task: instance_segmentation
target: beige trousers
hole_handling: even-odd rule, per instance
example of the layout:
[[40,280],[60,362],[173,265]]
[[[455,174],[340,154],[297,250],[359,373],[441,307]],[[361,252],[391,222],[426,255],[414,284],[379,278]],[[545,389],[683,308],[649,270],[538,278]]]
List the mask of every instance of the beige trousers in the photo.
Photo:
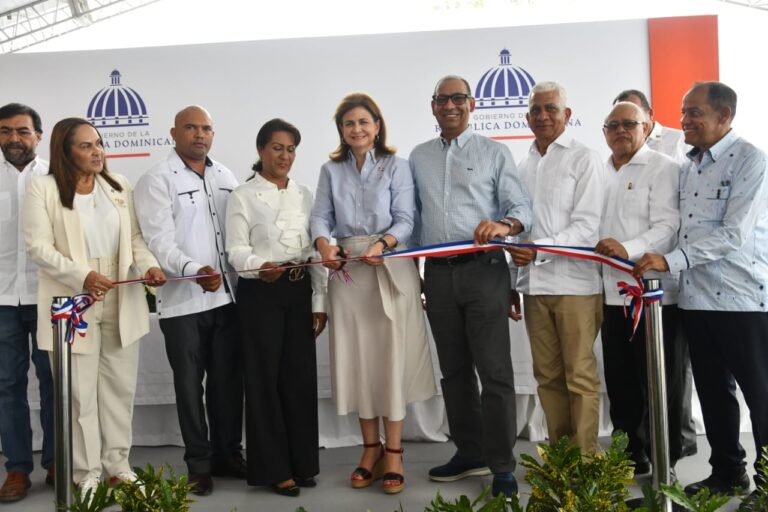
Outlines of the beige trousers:
[[546,418],[550,443],[554,445],[562,436],[566,436],[585,453],[596,451],[599,425],[599,377],[593,346],[602,322],[602,294],[584,296],[559,295],[524,296],[524,309],[527,333],[530,339],[534,372],[538,385],[538,393]]
[[[128,458],[132,440],[132,416],[137,377],[139,342],[122,349],[119,333],[118,316],[118,288],[112,288],[103,299],[92,306],[94,313],[89,320],[88,330],[89,336],[84,339],[76,339],[75,343],[100,343],[99,350],[92,354],[71,354],[72,395],[73,480],[78,483],[90,477],[101,477],[103,468],[110,477],[131,469]],[[88,260],[91,268],[113,280],[117,280],[117,258],[99,258]]]

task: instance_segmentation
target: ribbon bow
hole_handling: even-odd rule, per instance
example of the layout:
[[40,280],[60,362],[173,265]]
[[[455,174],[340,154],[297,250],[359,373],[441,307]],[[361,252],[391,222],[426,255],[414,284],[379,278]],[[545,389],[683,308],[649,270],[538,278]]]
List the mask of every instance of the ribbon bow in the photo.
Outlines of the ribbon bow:
[[71,345],[74,343],[74,333],[76,332],[83,338],[86,334],[88,325],[83,318],[84,313],[95,303],[95,299],[88,293],[83,293],[70,298],[61,306],[52,305],[51,310],[51,320],[54,325],[58,320],[67,319],[66,330],[66,342]]
[[633,321],[633,325],[632,338],[636,331],[643,313],[643,305],[646,304],[656,302],[661,300],[663,296],[663,289],[659,288],[645,291],[642,285],[638,286],[631,285],[626,282],[622,281],[617,283],[619,289],[619,294],[625,296],[624,311],[625,318],[627,315],[627,301],[629,301],[629,307],[631,311]]

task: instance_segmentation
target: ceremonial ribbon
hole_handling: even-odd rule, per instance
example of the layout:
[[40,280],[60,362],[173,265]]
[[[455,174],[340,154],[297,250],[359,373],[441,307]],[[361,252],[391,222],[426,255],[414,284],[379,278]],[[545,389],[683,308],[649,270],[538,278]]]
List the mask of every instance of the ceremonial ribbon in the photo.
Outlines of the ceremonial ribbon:
[[[625,316],[628,301],[633,321],[633,335],[637,328],[643,311],[643,304],[661,300],[663,289],[645,290],[642,280],[632,274],[634,261],[614,256],[607,256],[596,253],[593,247],[526,244],[494,240],[482,245],[475,245],[471,239],[462,241],[437,244],[391,252],[383,253],[381,258],[399,258],[444,257],[474,252],[492,250],[501,247],[512,247],[529,248],[541,252],[573,258],[592,261],[604,264],[632,276],[635,280],[637,287],[624,282],[617,283],[620,289],[619,293],[625,296]],[[331,260],[311,261],[267,268],[240,270],[233,273],[256,273],[271,270],[282,270],[324,264],[330,261],[337,262],[357,261],[367,259],[362,256],[346,257]],[[165,282],[197,279],[211,276],[206,273],[188,276],[178,276],[166,278]],[[114,285],[145,282],[150,279],[139,278],[113,282]],[[345,272],[342,276],[346,282],[351,282],[351,277]],[[342,278],[336,272],[332,276]]]
[[82,337],[85,337],[88,325],[83,318],[84,313],[96,302],[91,294],[87,293],[82,293],[67,299],[65,303],[60,306],[51,305],[51,320],[53,324],[62,319],[66,319],[66,342],[71,345],[74,343],[74,336],[75,332]]

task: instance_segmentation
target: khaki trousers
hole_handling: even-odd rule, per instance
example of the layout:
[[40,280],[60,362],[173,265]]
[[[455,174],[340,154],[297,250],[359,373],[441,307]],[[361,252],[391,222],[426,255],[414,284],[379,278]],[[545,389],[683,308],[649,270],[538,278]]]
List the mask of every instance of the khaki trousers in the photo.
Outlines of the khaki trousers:
[[602,294],[585,296],[557,295],[524,296],[524,309],[527,332],[530,340],[533,359],[534,374],[538,384],[538,393],[546,418],[550,443],[554,444],[563,436],[568,436],[572,443],[580,447],[583,453],[594,452],[597,447],[597,439],[599,424],[599,377],[593,346],[602,322]]
[[[122,347],[119,333],[118,298],[117,288],[113,288],[99,301],[92,306],[94,313],[89,321],[87,338],[76,339],[75,343],[99,343],[99,350],[92,354],[71,354],[72,398],[73,480],[78,483],[90,477],[101,477],[103,467],[109,477],[131,469],[128,458],[132,440],[132,416],[137,377],[139,343],[134,343],[127,347]],[[91,268],[114,281],[117,277],[117,258],[99,258],[88,260]]]

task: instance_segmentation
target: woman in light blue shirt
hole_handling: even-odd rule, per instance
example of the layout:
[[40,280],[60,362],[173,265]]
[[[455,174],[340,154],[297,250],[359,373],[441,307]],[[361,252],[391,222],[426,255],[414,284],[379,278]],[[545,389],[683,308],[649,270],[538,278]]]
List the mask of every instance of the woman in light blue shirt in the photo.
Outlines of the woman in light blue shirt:
[[[404,486],[401,440],[402,425],[407,403],[425,400],[435,394],[434,374],[420,299],[420,283],[416,265],[405,259],[382,259],[381,254],[405,244],[413,229],[415,208],[414,187],[408,162],[396,156],[394,149],[386,145],[386,126],[379,107],[371,97],[360,92],[346,96],[337,108],[334,117],[341,143],[322,167],[310,223],[312,238],[323,260],[334,260],[349,256],[363,256],[367,259],[345,263],[330,261],[325,266],[339,272],[329,282],[330,341],[333,395],[340,415],[357,412],[364,442],[364,451],[359,465],[350,476],[353,489],[367,487],[383,475],[384,492],[391,494],[401,492]],[[383,421],[385,446],[380,443],[380,417]]]

